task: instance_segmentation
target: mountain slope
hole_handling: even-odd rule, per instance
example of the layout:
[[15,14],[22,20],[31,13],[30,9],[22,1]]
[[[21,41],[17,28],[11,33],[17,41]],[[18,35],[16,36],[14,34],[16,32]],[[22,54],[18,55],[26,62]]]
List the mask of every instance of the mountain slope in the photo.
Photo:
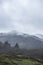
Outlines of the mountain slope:
[[37,34],[34,36],[41,38],[39,39],[43,39],[43,35],[39,34]]
[[20,35],[16,33],[15,35],[14,31],[12,35],[12,33],[3,34],[5,33],[1,34],[0,32],[0,41],[4,42],[7,41],[12,45],[14,46],[16,42],[17,43],[19,44],[21,48],[32,49],[38,49],[43,48],[43,41],[39,38],[35,36],[24,34],[21,35],[20,33]]

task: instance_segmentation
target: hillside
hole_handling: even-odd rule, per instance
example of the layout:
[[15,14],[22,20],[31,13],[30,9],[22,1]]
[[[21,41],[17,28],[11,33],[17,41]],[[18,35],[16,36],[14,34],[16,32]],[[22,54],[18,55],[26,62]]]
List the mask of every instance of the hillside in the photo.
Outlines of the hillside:
[[21,34],[13,33],[3,34],[5,33],[1,34],[0,32],[0,41],[3,42],[7,41],[13,46],[16,44],[14,43],[18,43],[19,44],[21,48],[32,49],[38,49],[43,48],[43,41],[39,38],[33,35]]
[[43,63],[41,62],[36,61],[36,60],[31,59],[27,59],[20,56],[12,56],[4,55],[0,55],[0,65],[43,65]]

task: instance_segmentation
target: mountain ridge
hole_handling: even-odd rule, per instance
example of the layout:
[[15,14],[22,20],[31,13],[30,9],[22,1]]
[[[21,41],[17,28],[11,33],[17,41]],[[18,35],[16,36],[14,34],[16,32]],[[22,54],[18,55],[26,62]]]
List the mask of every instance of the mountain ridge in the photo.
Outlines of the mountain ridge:
[[14,33],[9,33],[3,34],[5,33],[0,33],[0,41],[3,42],[8,41],[12,46],[16,44],[17,42],[19,44],[21,48],[32,49],[38,49],[43,48],[43,41],[38,37],[33,35],[29,35],[24,33],[20,34],[17,34],[18,32],[16,34],[13,32]]

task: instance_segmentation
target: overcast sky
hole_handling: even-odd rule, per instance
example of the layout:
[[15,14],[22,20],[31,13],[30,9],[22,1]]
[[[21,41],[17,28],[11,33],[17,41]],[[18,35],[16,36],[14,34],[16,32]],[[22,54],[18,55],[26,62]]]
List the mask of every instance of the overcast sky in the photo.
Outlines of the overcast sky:
[[0,32],[8,32],[14,30],[21,32],[23,32],[29,34],[43,34],[43,0],[0,0]]

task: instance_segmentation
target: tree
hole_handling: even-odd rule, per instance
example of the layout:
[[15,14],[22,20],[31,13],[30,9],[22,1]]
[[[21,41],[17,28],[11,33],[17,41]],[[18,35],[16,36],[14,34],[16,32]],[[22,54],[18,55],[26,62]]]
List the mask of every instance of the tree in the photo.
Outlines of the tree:
[[18,42],[17,44],[16,42],[15,48],[19,48]]
[[9,45],[8,41],[5,41],[4,46],[6,48],[10,48],[10,43]]
[[5,41],[5,45],[9,44],[8,43],[8,41]]

